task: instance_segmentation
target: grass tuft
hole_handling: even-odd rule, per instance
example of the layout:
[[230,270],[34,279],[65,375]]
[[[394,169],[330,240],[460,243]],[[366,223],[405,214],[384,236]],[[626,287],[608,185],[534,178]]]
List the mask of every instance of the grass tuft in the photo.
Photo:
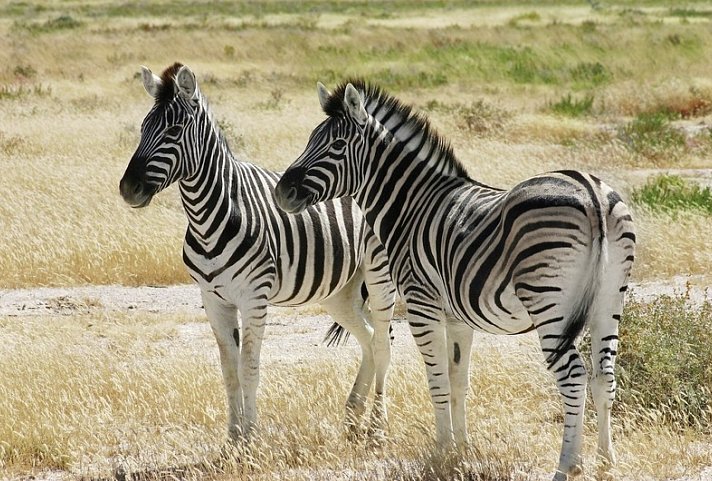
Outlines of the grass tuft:
[[33,33],[49,33],[64,30],[76,29],[83,26],[85,23],[67,14],[63,14],[54,18],[41,22],[34,22],[28,23],[18,22],[14,23],[16,27],[27,30]]
[[569,93],[556,102],[548,105],[549,110],[558,114],[573,117],[579,117],[588,115],[592,113],[594,99],[594,95],[588,94],[579,100],[575,98]]
[[630,150],[636,154],[653,159],[659,159],[668,155],[670,151],[682,149],[685,145],[685,135],[671,125],[671,114],[664,111],[658,111],[649,113],[645,112],[638,115],[621,129],[619,137]]
[[704,213],[712,216],[712,192],[710,187],[703,187],[696,183],[687,181],[680,176],[662,174],[649,179],[646,184],[633,190],[631,198],[635,204],[646,207],[654,211],[668,213],[674,213],[680,211],[688,211]]

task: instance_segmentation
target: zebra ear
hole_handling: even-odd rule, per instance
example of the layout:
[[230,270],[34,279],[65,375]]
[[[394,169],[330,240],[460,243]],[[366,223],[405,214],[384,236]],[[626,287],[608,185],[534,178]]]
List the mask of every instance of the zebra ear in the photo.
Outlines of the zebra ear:
[[365,109],[361,95],[350,82],[345,89],[344,98],[344,103],[349,114],[353,119],[362,124],[366,122],[368,115]]
[[325,86],[321,82],[317,82],[317,88],[318,96],[322,109],[325,110],[327,104],[331,94]]
[[175,82],[177,93],[186,100],[192,100],[196,98],[197,86],[197,82],[194,73],[186,66],[182,66],[176,75]]
[[151,70],[144,66],[141,66],[141,71],[143,83],[145,89],[148,94],[155,98],[162,84],[161,78],[153,74]]

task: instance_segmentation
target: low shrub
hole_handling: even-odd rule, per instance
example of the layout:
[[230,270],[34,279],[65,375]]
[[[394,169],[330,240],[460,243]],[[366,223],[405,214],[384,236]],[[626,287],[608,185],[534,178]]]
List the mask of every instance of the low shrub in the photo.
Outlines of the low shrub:
[[649,179],[642,187],[634,189],[632,193],[632,202],[658,212],[673,213],[680,210],[700,212],[707,214],[712,214],[712,192],[709,187],[703,187],[696,183],[687,181],[678,175],[659,175]]
[[595,96],[586,94],[582,99],[575,99],[570,93],[561,98],[560,100],[554,103],[549,103],[548,107],[550,111],[562,115],[574,117],[579,117],[591,114]]
[[685,148],[685,137],[683,133],[673,127],[670,122],[672,116],[663,110],[650,113],[640,113],[620,130],[619,137],[631,152],[653,159],[667,157],[670,151]]
[[620,326],[620,345],[618,351],[618,398],[621,409],[639,412],[643,409],[653,411],[664,421],[682,428],[692,427],[705,431],[711,431],[712,411],[712,310],[712,304],[706,302],[700,307],[692,306],[688,295],[662,296],[651,302],[628,302]]

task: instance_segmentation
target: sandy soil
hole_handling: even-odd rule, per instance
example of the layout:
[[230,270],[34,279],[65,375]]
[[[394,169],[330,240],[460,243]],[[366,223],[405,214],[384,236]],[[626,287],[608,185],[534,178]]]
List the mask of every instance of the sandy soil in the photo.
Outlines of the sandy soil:
[[[127,287],[115,286],[90,286],[66,288],[47,288],[0,290],[0,316],[29,316],[95,314],[113,311],[154,313],[180,316],[181,320],[177,327],[180,337],[173,341],[190,345],[196,352],[211,353],[215,351],[214,339],[203,310],[198,287],[194,285]],[[326,349],[321,341],[332,321],[317,305],[300,308],[271,308],[262,357],[264,363],[299,363],[314,359],[358,358],[360,354],[358,344],[352,339],[340,349]],[[698,304],[712,297],[706,278],[680,276],[667,280],[631,285],[631,296],[641,300],[648,300],[660,295],[682,294],[688,290],[691,302]],[[498,336],[476,333],[475,344],[509,352],[520,350],[531,354],[539,349],[535,334],[516,336]],[[398,357],[414,355],[415,347],[400,309],[394,320],[393,362],[398,362]],[[196,321],[184,322],[193,315]]]

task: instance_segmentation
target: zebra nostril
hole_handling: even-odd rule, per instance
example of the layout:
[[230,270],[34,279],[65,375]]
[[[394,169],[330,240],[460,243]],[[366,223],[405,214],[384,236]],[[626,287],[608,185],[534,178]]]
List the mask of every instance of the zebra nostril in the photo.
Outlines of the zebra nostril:
[[133,194],[137,194],[141,193],[142,189],[142,183],[138,182],[137,182],[133,190]]
[[287,196],[288,200],[293,201],[297,198],[297,191],[296,187],[291,187],[288,192]]

